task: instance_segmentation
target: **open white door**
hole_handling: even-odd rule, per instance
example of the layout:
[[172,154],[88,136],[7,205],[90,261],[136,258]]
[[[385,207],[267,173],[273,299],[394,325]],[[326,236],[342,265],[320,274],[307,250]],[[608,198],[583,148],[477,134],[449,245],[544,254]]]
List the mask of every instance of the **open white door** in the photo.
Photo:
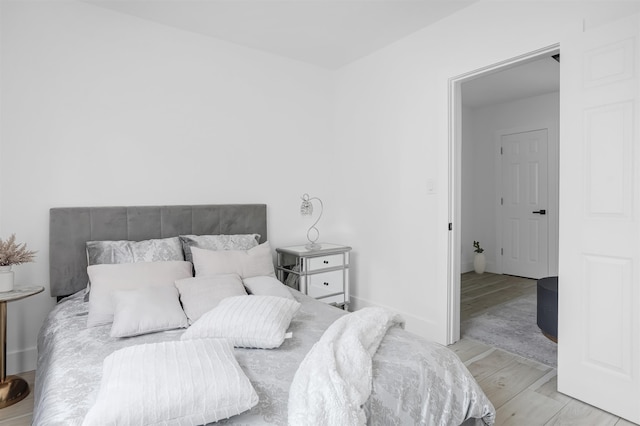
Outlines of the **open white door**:
[[564,393],[634,422],[640,423],[640,112],[640,62],[639,18],[634,16],[583,33],[580,37],[561,44],[560,224],[558,390]]

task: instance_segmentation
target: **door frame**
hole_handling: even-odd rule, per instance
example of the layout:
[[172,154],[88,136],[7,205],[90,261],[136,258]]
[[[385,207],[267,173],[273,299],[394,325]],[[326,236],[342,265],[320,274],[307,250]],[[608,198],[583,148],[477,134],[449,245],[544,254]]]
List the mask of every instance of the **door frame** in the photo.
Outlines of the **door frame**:
[[462,110],[461,87],[463,82],[510,68],[560,52],[560,45],[557,43],[552,45],[474,70],[448,78],[448,156],[449,160],[448,175],[448,215],[450,226],[448,242],[447,268],[448,272],[448,307],[447,344],[452,344],[460,339],[460,314],[461,234],[460,230],[461,222],[461,200],[462,184],[461,179],[462,157]]

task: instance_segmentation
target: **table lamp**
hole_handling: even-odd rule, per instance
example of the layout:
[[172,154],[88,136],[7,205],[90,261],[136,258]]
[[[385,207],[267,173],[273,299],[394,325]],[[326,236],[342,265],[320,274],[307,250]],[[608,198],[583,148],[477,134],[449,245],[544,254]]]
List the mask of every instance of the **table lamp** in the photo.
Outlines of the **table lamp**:
[[[300,212],[302,216],[312,216],[314,210],[312,201],[316,200],[320,205],[320,212],[316,220],[307,231],[307,238],[309,242],[304,247],[310,250],[318,249],[322,246],[316,242],[318,239],[320,234],[316,226],[320,219],[322,215],[323,211],[323,203],[319,198],[315,197],[310,197],[306,192],[302,197],[302,203],[300,207]],[[312,238],[312,231],[315,231],[315,238]]]

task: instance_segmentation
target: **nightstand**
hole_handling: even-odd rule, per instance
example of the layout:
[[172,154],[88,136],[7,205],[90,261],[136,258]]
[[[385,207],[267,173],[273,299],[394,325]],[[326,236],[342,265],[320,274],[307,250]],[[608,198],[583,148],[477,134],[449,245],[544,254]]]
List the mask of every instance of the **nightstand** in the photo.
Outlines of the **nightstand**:
[[278,277],[283,283],[319,300],[348,310],[349,300],[349,255],[351,247],[341,245],[322,243],[319,249],[307,249],[305,245],[277,248],[277,271]]

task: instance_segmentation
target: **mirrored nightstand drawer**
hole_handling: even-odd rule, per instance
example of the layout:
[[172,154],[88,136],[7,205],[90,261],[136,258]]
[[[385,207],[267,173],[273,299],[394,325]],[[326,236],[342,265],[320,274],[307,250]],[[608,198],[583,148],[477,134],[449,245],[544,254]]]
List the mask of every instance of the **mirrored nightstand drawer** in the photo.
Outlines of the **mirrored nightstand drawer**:
[[341,254],[332,255],[319,257],[315,257],[307,259],[308,271],[313,271],[332,268],[344,266],[344,256]]
[[308,295],[315,298],[320,298],[332,295],[340,294],[344,293],[344,274],[342,270],[341,270],[312,275],[309,276]]

